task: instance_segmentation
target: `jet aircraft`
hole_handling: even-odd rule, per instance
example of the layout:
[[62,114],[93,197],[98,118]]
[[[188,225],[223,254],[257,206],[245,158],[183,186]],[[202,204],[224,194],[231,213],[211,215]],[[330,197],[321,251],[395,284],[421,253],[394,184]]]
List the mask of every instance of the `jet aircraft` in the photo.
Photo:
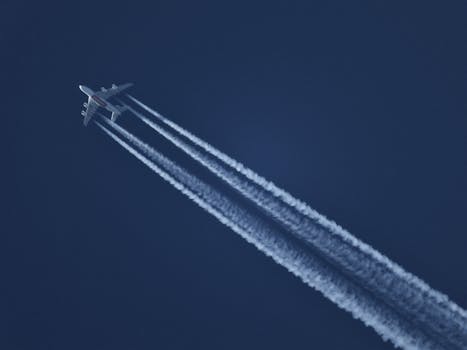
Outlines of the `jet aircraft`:
[[88,96],[88,101],[83,103],[83,105],[86,109],[81,112],[84,118],[83,122],[85,126],[87,125],[99,107],[104,108],[112,113],[111,118],[112,121],[115,122],[119,115],[123,113],[127,109],[122,106],[115,105],[109,102],[110,98],[120,93],[133,85],[132,83],[128,83],[119,86],[112,84],[111,88],[107,89],[102,87],[100,91],[95,92],[88,87],[83,85],[79,85],[79,89]]

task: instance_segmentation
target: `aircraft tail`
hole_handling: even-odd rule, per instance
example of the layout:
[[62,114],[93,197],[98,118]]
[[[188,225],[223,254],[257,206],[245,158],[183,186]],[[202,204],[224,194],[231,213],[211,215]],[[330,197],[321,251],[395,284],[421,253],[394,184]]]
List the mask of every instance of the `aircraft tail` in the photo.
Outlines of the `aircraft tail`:
[[112,122],[115,122],[120,115],[128,109],[126,106],[116,106],[118,110],[118,112],[112,112],[111,119]]

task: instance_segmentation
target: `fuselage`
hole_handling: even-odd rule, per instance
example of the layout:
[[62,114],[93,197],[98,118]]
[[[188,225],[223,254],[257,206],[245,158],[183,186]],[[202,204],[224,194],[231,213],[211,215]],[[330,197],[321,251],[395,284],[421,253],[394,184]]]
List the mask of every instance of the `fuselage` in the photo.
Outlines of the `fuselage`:
[[93,90],[88,87],[83,85],[79,85],[79,89],[84,93],[94,102],[99,106],[106,109],[111,112],[119,113],[119,110],[114,106],[108,102],[104,100],[98,96],[96,94]]

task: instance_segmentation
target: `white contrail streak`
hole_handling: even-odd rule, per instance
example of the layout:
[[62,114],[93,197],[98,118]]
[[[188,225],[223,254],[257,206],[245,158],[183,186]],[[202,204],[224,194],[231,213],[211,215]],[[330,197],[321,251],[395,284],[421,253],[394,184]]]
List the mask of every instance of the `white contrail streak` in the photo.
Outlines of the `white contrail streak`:
[[[467,320],[465,311],[452,302],[444,295],[432,289],[428,285],[409,273],[367,245],[361,242],[339,227],[318,214],[313,210],[270,183],[265,184],[266,180],[167,119],[129,95],[129,97],[135,102],[194,143],[232,168],[238,171],[260,187],[254,186],[224,167],[212,158],[188,145],[180,139],[169,133],[139,113],[130,108],[143,121],[240,192],[263,209],[292,232],[317,248],[327,261],[336,266],[394,307],[420,327],[445,339],[445,344],[467,348]],[[284,193],[295,201],[292,205],[282,198]],[[290,205],[285,207],[284,202]]]
[[395,345],[405,349],[443,349],[443,347],[428,335],[411,325],[410,322],[366,291],[355,284],[312,253],[308,248],[299,241],[272,228],[259,218],[254,216],[237,204],[213,188],[187,172],[183,169],[122,128],[115,124],[103,118],[104,122],[126,138],[134,146],[131,146],[102,124],[96,122],[109,136],[134,156],[209,213],[280,264],[342,308],[348,311],[356,318],[361,320],[367,325],[372,327],[386,340],[392,341]]
[[260,188],[253,186],[230,171],[205,154],[200,152],[166,131],[130,107],[133,112],[147,124],[232,186],[263,209],[270,215],[279,221],[293,233],[318,248],[327,260],[336,265],[361,283],[367,288],[403,313],[414,322],[431,332],[438,333],[452,342],[461,346],[467,346],[467,336],[465,312],[448,300],[442,302],[436,297],[439,293],[430,289],[428,293],[419,284],[414,276],[391,269],[395,264],[383,264],[357,247],[335,235],[329,235],[328,228],[322,226],[315,221],[305,220],[291,208],[284,205],[274,197]]

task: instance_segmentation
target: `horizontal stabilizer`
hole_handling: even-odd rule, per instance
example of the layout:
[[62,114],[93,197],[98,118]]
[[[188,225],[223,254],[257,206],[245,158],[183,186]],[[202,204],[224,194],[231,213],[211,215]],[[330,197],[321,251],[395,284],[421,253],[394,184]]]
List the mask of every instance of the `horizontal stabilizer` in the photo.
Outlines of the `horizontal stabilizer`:
[[111,116],[111,121],[114,122],[116,121],[118,117],[121,113],[113,112]]

